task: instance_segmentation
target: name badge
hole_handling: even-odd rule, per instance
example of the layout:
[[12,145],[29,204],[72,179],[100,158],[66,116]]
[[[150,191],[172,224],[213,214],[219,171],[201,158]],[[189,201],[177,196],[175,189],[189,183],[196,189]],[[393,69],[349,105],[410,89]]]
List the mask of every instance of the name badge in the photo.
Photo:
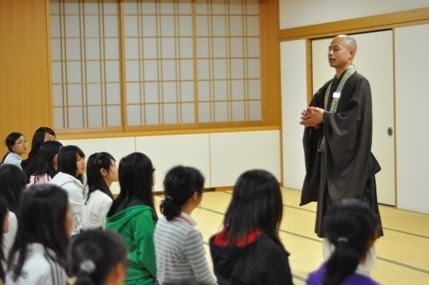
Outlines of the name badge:
[[333,98],[340,98],[341,93],[339,92],[334,92],[333,94]]

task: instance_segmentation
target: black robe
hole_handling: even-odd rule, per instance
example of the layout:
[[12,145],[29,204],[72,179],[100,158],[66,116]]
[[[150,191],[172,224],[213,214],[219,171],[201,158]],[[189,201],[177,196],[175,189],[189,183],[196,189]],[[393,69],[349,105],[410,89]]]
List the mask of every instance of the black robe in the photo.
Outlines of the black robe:
[[[309,106],[319,107],[326,110],[323,116],[324,121],[318,128],[306,127],[304,131],[303,142],[305,158],[306,174],[303,185],[300,205],[304,205],[313,201],[319,202],[316,223],[316,233],[320,236],[324,236],[321,223],[327,210],[326,199],[325,195],[329,195],[328,200],[335,202],[343,199],[354,198],[366,201],[379,218],[376,190],[375,175],[381,168],[371,151],[372,137],[372,106],[370,85],[366,78],[356,72],[347,79],[342,89],[336,112],[329,112],[333,93],[336,89],[342,76],[338,79],[334,79],[329,81],[316,92]],[[326,150],[318,153],[317,147],[322,135],[324,135]],[[333,81],[327,107],[324,106],[325,93],[331,81]],[[379,219],[380,224],[379,235],[382,235],[381,226],[381,220]]]

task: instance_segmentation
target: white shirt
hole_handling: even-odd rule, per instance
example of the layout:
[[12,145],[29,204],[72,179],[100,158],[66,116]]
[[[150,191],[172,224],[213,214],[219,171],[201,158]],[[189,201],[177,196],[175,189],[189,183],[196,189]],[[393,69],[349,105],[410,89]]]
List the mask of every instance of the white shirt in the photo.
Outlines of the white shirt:
[[104,228],[106,220],[107,213],[109,210],[113,200],[106,194],[99,190],[96,190],[90,194],[89,199],[84,203],[83,208],[83,229],[87,229],[103,227]]
[[[45,249],[42,244],[37,243],[33,243],[28,245],[27,255],[20,274],[15,282],[12,277],[12,272],[7,272],[5,284],[12,285],[63,285],[67,284],[67,275],[64,268],[59,264],[50,258],[49,258]],[[48,249],[50,255],[54,257],[56,256],[52,250]],[[18,255],[15,256],[17,259]]]
[[22,171],[21,161],[22,163],[22,157],[19,155],[15,153],[11,152],[9,152],[6,156],[3,162],[3,164],[10,164],[18,166]]
[[[10,248],[11,248],[15,238],[17,230],[18,225],[17,218],[14,212],[10,211],[9,212],[8,218],[9,224],[9,229],[7,233],[4,233],[3,238],[3,249],[4,255],[7,259],[9,254]],[[3,268],[6,268],[5,263]]]
[[83,226],[83,214],[84,196],[83,189],[84,187],[80,181],[76,178],[68,174],[59,171],[49,183],[54,184],[64,189],[68,193],[68,197],[74,220],[74,226],[72,231],[72,235],[80,232]]

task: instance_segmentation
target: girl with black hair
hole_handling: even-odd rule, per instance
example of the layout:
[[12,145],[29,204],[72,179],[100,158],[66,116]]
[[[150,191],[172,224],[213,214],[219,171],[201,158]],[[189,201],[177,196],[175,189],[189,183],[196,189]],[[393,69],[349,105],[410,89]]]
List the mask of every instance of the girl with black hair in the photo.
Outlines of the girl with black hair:
[[150,285],[154,283],[156,279],[156,266],[155,249],[153,239],[155,225],[157,218],[154,203],[153,193],[152,189],[155,181],[154,174],[155,169],[149,157],[141,152],[135,152],[126,156],[120,160],[118,171],[120,190],[118,197],[114,200],[107,216],[106,225],[106,229],[110,229],[120,233],[126,244],[129,251],[129,256],[127,274],[124,285]]
[[378,235],[378,225],[377,220],[373,212],[366,203],[359,200],[350,199],[352,200],[345,200],[333,206],[324,219],[324,224],[325,234],[328,240],[334,247],[334,249],[329,258],[318,270],[310,274],[307,280],[307,284],[312,285],[351,285],[355,284],[364,285],[376,285],[377,283],[368,276],[361,266],[365,265],[367,253],[373,245]]
[[288,260],[289,253],[284,249],[279,236],[279,228],[283,213],[283,207],[280,187],[276,178],[268,171],[255,169],[247,171],[240,175],[233,189],[232,199],[226,211],[223,223],[224,227],[222,231],[211,237],[209,242],[214,268],[214,272],[220,285],[226,284],[283,285],[292,284],[292,276]]
[[201,233],[193,227],[197,224],[191,217],[192,211],[200,205],[204,186],[204,178],[199,170],[192,167],[180,166],[176,166],[168,171],[164,180],[164,190],[165,198],[161,203],[160,210],[164,217],[160,218],[156,225],[154,238],[156,253],[157,269],[157,277],[159,284],[201,284],[216,285],[217,283],[206,262],[205,251]]
[[[0,245],[4,244],[3,243],[3,235],[9,231],[9,210],[6,202],[2,196],[0,196]],[[6,257],[4,253],[3,246],[0,246],[0,285],[4,285],[5,279]]]
[[33,135],[31,145],[31,149],[28,155],[28,158],[22,161],[21,164],[22,168],[26,174],[28,178],[36,171],[38,166],[38,162],[39,150],[42,144],[47,141],[51,141],[56,139],[56,135],[53,129],[49,127],[42,126],[37,129],[36,130]]
[[16,166],[22,169],[21,163],[23,162],[22,156],[26,153],[27,149],[27,141],[25,137],[22,133],[18,132],[12,132],[6,137],[5,142],[5,143],[8,149],[8,151],[3,158],[2,163],[3,164],[11,164]]
[[83,228],[86,229],[104,227],[106,219],[107,213],[109,210],[113,200],[113,196],[110,190],[111,184],[116,181],[118,181],[118,172],[116,164],[116,161],[112,155],[106,152],[98,152],[89,156],[86,167],[86,176],[87,180],[86,189],[87,196],[83,208]]
[[126,267],[127,251],[123,240],[121,236],[115,232],[111,231],[107,231],[100,229],[91,229],[82,232],[73,239],[69,248],[68,258],[69,270],[72,275],[73,285],[121,285],[125,277]]
[[4,165],[0,165],[0,197],[4,198],[5,201],[10,212],[8,216],[9,227],[9,231],[4,234],[2,246],[5,257],[7,257],[10,249],[15,238],[16,233],[18,225],[16,214],[17,213],[21,198],[21,196],[26,186],[26,177],[24,172],[18,167],[9,163]]
[[37,158],[37,167],[34,173],[32,173],[29,179],[29,185],[33,184],[37,184],[49,182],[57,173],[58,169],[58,155],[59,151],[62,147],[62,143],[58,141],[52,140],[44,142],[40,147],[39,152]]
[[86,163],[85,162],[85,155],[81,149],[74,145],[68,145],[61,148],[58,154],[58,172],[50,182],[62,188],[67,192],[74,219],[74,227],[72,233],[73,235],[78,233],[82,230],[83,224],[83,215],[84,195],[83,176],[85,172]]
[[23,193],[17,216],[19,221],[17,234],[8,258],[8,268],[6,278],[6,284],[10,285],[33,284],[54,285],[67,284],[67,277],[65,268],[67,248],[72,228],[73,219],[68,204],[67,193],[58,186],[47,183],[45,184],[36,184],[29,187]]

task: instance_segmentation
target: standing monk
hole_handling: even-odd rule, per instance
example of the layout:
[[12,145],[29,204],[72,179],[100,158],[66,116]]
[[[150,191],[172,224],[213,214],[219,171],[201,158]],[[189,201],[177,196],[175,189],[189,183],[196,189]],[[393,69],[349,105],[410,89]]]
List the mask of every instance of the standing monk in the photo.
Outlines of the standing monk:
[[306,174],[303,185],[300,205],[304,205],[313,201],[317,201],[317,210],[315,231],[319,237],[325,237],[323,226],[323,218],[331,206],[344,199],[351,198],[359,199],[367,203],[377,217],[378,223],[377,236],[383,235],[377,200],[375,175],[381,168],[371,151],[372,137],[372,106],[370,85],[367,79],[357,72],[352,63],[356,53],[357,45],[354,38],[346,35],[338,35],[331,41],[328,54],[329,65],[337,70],[334,78],[323,85],[314,96],[308,108],[302,111],[300,124],[305,126],[303,141],[306,170]]

